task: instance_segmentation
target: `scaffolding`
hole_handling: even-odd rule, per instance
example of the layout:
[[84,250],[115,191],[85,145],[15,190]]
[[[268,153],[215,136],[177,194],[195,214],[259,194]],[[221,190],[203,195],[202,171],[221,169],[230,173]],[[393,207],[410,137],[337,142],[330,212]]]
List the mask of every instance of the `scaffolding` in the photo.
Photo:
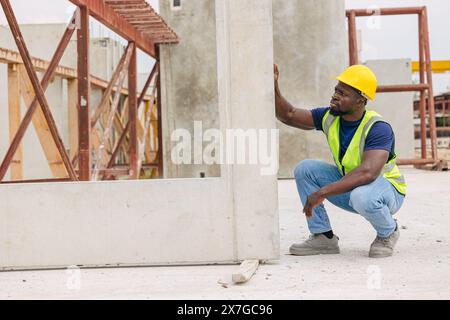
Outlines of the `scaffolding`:
[[[0,60],[8,65],[9,98],[10,109],[19,110],[19,114],[10,112],[10,117],[15,117],[9,130],[12,137],[6,154],[0,166],[0,183],[48,182],[107,180],[119,178],[138,179],[143,166],[155,167],[158,177],[162,177],[163,169],[162,153],[160,64],[159,59],[160,44],[178,43],[178,36],[144,0],[70,0],[77,8],[58,45],[52,59],[48,62],[31,57],[9,0],[0,0],[4,12],[19,52],[0,50]],[[90,75],[89,49],[90,40],[89,31],[89,20],[91,16],[129,42],[126,49],[112,77],[107,83]],[[41,129],[40,139],[53,175],[53,179],[25,180],[21,178],[20,144],[31,121],[38,121]],[[68,79],[69,107],[72,114],[70,156],[67,152],[55,123],[45,92],[54,76],[59,76]],[[137,93],[137,49],[154,58],[156,62],[141,92]],[[77,39],[77,70],[59,66],[62,57],[75,31]],[[28,106],[25,116],[20,122],[20,86],[24,86],[33,94],[23,97]],[[104,90],[100,104],[95,108],[91,105],[91,86],[99,86]],[[3,181],[10,166],[13,177],[12,181]],[[148,146],[153,142],[150,137],[156,139],[158,147],[151,151]],[[120,154],[127,161],[122,164],[116,164]],[[138,115],[139,109],[143,105],[145,109],[140,120]],[[152,84],[153,90],[150,96],[145,95]],[[45,72],[40,82],[37,71]],[[125,89],[125,81],[128,77],[128,89]],[[101,122],[101,131],[96,125]]]
[[[405,92],[409,91],[420,92],[420,100],[419,104],[420,116],[421,159],[398,159],[396,164],[403,165],[414,165],[418,167],[422,167],[426,165],[432,165],[433,168],[439,168],[443,166],[443,162],[438,159],[437,152],[437,137],[435,107],[434,99],[426,99],[426,97],[433,97],[433,89],[430,48],[427,7],[406,7],[402,8],[383,8],[374,10],[368,9],[351,9],[346,11],[348,24],[349,42],[349,61],[351,66],[359,63],[356,23],[356,17],[365,17],[375,15],[409,15],[413,14],[418,16],[419,36],[418,35],[419,47],[419,63],[420,84],[393,85],[379,86],[377,92],[381,93],[398,92]],[[427,144],[426,146],[427,132],[426,120],[427,110],[429,117],[429,134],[431,142],[431,158],[427,158]]]

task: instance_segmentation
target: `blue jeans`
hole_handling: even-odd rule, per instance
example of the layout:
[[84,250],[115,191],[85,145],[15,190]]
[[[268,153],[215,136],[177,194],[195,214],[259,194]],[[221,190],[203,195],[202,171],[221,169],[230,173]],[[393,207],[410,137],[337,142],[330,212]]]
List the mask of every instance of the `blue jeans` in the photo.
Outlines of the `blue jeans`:
[[[383,237],[387,237],[393,233],[396,227],[396,223],[392,216],[398,211],[403,203],[405,197],[396,191],[396,190],[384,177],[380,176],[376,180],[369,184],[358,187],[349,192],[342,194],[328,197],[327,200],[344,210],[359,214],[369,221],[376,231],[378,236]],[[303,206],[306,204],[307,196],[317,191],[321,188],[329,184],[336,182],[342,178],[342,176],[337,167],[321,161],[313,160],[303,160],[295,169],[294,173],[297,187]],[[326,232],[332,230],[331,225],[325,208],[322,204],[313,209],[313,216],[307,219],[308,226],[311,233],[316,234]]]

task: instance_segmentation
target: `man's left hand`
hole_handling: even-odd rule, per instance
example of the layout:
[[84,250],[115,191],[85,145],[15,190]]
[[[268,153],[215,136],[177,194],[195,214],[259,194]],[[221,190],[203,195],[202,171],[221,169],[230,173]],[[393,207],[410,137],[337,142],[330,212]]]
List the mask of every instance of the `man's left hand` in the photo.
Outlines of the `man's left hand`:
[[325,199],[326,198],[319,193],[320,192],[316,192],[311,194],[310,194],[307,199],[307,202],[303,209],[303,211],[308,218],[312,217],[312,210],[319,205],[322,204]]

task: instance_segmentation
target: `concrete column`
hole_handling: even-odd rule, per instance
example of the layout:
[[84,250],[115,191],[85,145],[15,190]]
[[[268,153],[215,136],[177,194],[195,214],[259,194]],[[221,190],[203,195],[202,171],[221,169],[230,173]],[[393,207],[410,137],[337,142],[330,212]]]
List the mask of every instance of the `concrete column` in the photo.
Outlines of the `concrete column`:
[[[275,129],[273,73],[273,49],[272,0],[216,0],[219,103],[220,116],[222,128],[237,130]],[[222,174],[229,182],[230,191],[233,197],[235,234],[237,244],[236,253],[239,259],[255,258],[266,255],[276,258],[279,254],[279,231],[277,205],[277,181],[276,170],[270,175],[262,175],[262,165],[242,165],[222,166]]]

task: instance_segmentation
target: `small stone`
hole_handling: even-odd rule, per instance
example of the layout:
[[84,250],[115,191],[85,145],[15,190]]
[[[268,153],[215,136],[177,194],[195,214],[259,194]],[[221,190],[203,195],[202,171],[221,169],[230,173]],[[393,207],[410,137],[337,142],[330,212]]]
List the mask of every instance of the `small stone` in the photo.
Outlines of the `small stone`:
[[407,228],[407,226],[402,225],[401,228],[402,229],[406,230]]
[[229,284],[225,282],[219,280],[218,283],[219,284],[224,288],[228,288]]
[[440,242],[439,243],[443,241],[441,240],[436,240],[436,242]]

